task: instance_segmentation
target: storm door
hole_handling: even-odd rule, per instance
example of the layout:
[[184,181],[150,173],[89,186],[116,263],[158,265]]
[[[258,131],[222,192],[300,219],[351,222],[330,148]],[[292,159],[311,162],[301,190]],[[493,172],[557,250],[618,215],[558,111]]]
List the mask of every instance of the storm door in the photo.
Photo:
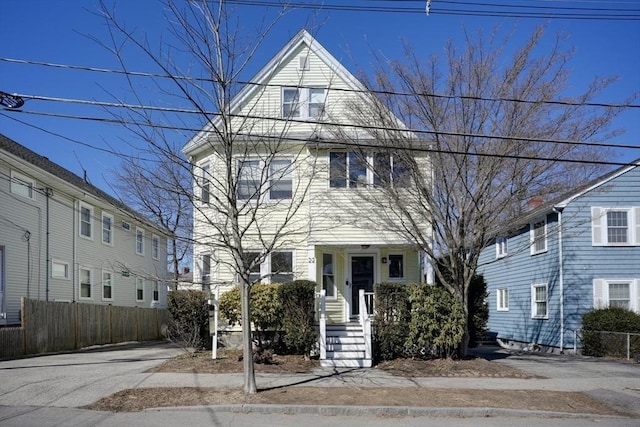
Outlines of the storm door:
[[367,292],[373,292],[374,276],[375,276],[374,265],[374,255],[352,255],[351,258],[350,279],[351,295],[351,316],[353,317],[359,315],[359,290],[363,289]]

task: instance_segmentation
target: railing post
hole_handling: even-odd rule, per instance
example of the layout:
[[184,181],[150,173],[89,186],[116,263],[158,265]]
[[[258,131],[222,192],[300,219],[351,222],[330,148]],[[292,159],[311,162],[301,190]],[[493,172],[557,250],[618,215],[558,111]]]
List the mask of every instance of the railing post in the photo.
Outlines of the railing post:
[[626,334],[627,342],[627,360],[630,360],[630,338],[631,334],[629,333]]
[[319,324],[320,346],[320,360],[326,360],[326,290],[322,289],[320,292],[320,299],[319,303],[320,309]]

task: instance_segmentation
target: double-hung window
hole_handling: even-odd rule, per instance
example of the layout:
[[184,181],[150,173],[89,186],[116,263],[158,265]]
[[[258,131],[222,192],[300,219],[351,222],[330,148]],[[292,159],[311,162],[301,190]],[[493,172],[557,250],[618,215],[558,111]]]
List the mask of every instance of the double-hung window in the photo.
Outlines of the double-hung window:
[[79,270],[80,286],[80,299],[88,299],[92,298],[92,272],[90,269],[81,267]]
[[152,300],[155,302],[159,301],[159,284],[157,280],[154,280],[153,283],[153,293]]
[[144,230],[140,228],[136,228],[136,254],[140,255],[144,255]]
[[293,268],[293,251],[277,251],[270,254],[270,265],[271,283],[284,283],[293,281],[294,277]]
[[282,91],[282,114],[284,118],[315,119],[323,117],[325,112],[326,92],[326,88],[284,88]]
[[496,239],[496,258],[501,258],[506,256],[508,251],[507,242],[507,238],[505,237],[501,237]]
[[335,285],[334,262],[334,253],[323,253],[322,274],[322,285],[325,292],[326,297],[335,298]]
[[93,207],[84,203],[80,202],[79,207],[79,230],[80,236],[85,237],[83,238],[93,239],[93,235],[92,231],[93,227]]
[[201,166],[201,175],[200,179],[201,183],[201,201],[204,205],[210,203],[210,166],[207,162]]
[[609,282],[608,285],[608,291],[609,307],[618,307],[626,309],[630,309],[630,305],[631,297],[630,298],[631,283],[627,282]]
[[113,300],[113,273],[108,271],[102,271],[102,300]]
[[336,151],[329,153],[329,187],[334,188],[354,188],[372,185],[377,186],[387,186],[392,185],[397,188],[405,188],[409,185],[410,179],[409,169],[406,163],[400,156],[390,155],[386,153],[374,153],[370,154],[357,152],[346,152]]
[[533,284],[531,288],[531,317],[539,319],[548,319],[548,289],[547,284]]
[[159,237],[156,235],[152,235],[152,258],[156,260],[160,259],[159,258]]
[[244,258],[246,263],[249,267],[249,281],[252,283],[256,283],[260,281],[262,277],[261,268],[261,263],[257,262],[260,258],[261,252],[244,252]]
[[144,278],[137,277],[136,280],[136,301],[144,301],[144,286],[145,282]]
[[530,248],[531,255],[542,253],[547,251],[547,234],[546,230],[547,226],[546,219],[530,224],[530,238],[531,250]]
[[111,215],[103,212],[102,217],[102,243],[109,245],[113,245],[113,231],[114,217]]
[[269,160],[268,164],[262,160],[256,159],[238,160],[238,172],[237,195],[239,200],[278,200],[291,199],[293,194],[292,159],[277,158]]
[[206,291],[210,291],[211,275],[211,254],[202,254],[202,260],[201,277],[202,279],[201,290]]
[[509,309],[509,292],[508,288],[499,288],[496,293],[497,299],[496,304],[497,302],[497,311],[508,311]]
[[636,246],[640,245],[640,207],[624,207],[609,208],[593,207],[591,210],[592,232],[592,244],[595,246]]

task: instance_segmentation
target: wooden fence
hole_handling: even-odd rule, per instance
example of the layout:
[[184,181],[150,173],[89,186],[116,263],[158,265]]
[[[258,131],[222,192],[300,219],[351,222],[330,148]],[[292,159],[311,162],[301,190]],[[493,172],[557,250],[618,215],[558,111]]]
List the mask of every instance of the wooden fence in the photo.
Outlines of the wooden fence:
[[158,309],[127,307],[70,302],[51,302],[22,299],[22,327],[0,328],[0,357],[13,357],[22,355],[75,350],[89,346],[109,344],[132,341],[149,341],[163,339],[162,330],[169,320],[169,312],[165,309]]

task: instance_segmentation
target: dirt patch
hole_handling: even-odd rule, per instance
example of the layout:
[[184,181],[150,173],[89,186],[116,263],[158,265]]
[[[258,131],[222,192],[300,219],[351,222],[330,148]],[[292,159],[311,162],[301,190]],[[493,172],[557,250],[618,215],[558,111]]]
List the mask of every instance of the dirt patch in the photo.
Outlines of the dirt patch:
[[[261,390],[255,395],[245,395],[240,388],[221,387],[217,388],[193,388],[187,387],[165,388],[140,388],[123,390],[85,407],[87,409],[106,411],[139,411],[147,408],[210,405],[249,404],[319,405],[451,407],[474,407],[501,408],[609,415],[624,415],[593,398],[581,393],[529,390],[444,389],[408,387],[316,387],[290,386],[275,389]],[[526,372],[499,363],[478,358],[466,360],[435,360],[429,361],[402,359],[382,363],[377,367],[397,376],[412,377],[480,377],[535,378]],[[204,373],[242,373],[241,352],[221,351],[217,360],[211,359],[211,354],[203,352],[192,355],[181,355],[152,369],[148,372]],[[255,371],[262,373],[306,373],[319,366],[318,360],[306,360],[300,356],[288,356],[274,355],[272,364],[255,364]]]

